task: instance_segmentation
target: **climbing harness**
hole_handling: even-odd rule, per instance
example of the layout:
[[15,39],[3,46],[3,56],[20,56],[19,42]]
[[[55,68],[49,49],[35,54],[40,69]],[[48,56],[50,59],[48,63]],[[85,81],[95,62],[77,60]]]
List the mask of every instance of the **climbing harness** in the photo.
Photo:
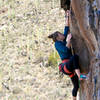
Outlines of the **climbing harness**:
[[67,69],[66,64],[69,60],[70,59],[65,59],[65,61],[64,59],[60,65],[59,63],[59,71],[65,73],[63,74],[69,75],[70,79],[71,78],[76,75],[75,74],[74,72],[71,72]]

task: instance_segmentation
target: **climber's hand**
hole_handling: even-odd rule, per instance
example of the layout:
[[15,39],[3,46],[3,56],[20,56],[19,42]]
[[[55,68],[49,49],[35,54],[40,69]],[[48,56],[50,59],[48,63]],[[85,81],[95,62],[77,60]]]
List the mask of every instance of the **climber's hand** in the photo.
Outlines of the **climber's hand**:
[[68,9],[65,13],[65,26],[70,26],[69,19],[70,11]]
[[72,34],[70,34],[72,33],[68,34],[67,38],[67,42],[71,42],[70,41],[72,37]]
[[70,12],[70,10],[67,10],[65,13],[67,18],[68,16],[69,18]]
[[71,47],[71,40],[72,36],[71,33],[69,34],[68,35],[66,40],[67,42],[66,46],[69,48]]

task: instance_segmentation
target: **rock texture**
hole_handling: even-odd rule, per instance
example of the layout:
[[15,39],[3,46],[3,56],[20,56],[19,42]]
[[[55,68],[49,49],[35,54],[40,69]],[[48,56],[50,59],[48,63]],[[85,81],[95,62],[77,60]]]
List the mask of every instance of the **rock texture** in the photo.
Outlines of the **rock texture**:
[[97,12],[100,11],[100,0],[71,0],[71,20],[70,18],[71,26],[71,31],[73,35],[73,46],[75,49],[75,51],[80,57],[81,72],[88,74],[89,78],[87,81],[83,81],[81,82],[80,95],[80,100],[100,100],[100,13]]
[[52,33],[53,32],[57,29],[61,31],[63,31],[64,25],[64,13],[59,9],[60,7],[58,0],[46,0],[0,0],[0,100],[67,100],[71,100],[71,92],[72,86],[70,81],[68,77],[61,78],[59,77],[58,68],[54,68],[48,65],[48,58],[50,54],[54,49],[52,43],[49,39],[47,39],[48,34]]

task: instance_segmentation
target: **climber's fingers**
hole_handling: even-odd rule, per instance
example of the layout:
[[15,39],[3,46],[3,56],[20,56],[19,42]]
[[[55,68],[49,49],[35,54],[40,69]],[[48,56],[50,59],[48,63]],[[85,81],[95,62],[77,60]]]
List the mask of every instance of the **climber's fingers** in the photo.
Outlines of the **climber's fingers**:
[[70,41],[72,37],[72,34],[68,34],[67,39],[67,41]]
[[70,10],[68,10],[65,12],[67,17],[68,16],[70,15]]
[[72,34],[70,33],[67,35],[71,38],[72,38]]

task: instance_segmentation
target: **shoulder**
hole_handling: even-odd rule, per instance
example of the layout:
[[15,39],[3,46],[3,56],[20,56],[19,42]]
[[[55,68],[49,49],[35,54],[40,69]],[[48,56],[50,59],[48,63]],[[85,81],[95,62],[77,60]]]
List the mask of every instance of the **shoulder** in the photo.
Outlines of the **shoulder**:
[[64,42],[58,41],[55,42],[55,47],[56,49],[59,48],[63,45],[64,45]]
[[61,41],[56,41],[55,44],[56,47],[58,45],[61,44]]
[[56,48],[60,45],[60,41],[56,41],[55,44],[55,48]]

